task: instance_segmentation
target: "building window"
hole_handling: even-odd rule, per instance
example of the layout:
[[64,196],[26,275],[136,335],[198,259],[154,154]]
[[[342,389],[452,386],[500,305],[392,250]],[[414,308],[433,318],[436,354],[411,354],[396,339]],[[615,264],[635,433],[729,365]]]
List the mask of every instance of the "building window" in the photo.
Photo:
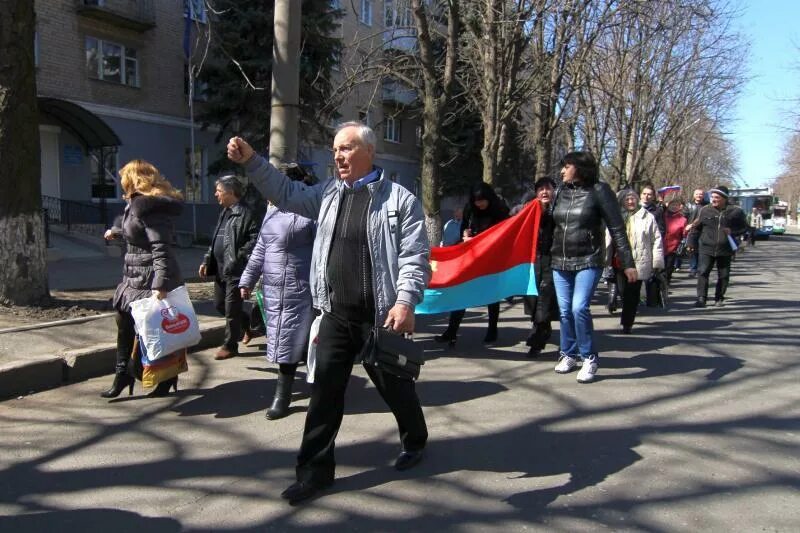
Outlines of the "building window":
[[87,36],[85,40],[87,73],[90,78],[117,83],[134,87],[139,87],[139,81],[137,53],[135,49],[125,47],[119,44]]
[[385,17],[384,24],[386,28],[401,27],[410,27],[413,23],[413,13],[406,0],[385,0]]
[[205,150],[201,147],[195,145],[194,166],[194,171],[192,171],[191,150],[187,147],[185,150],[185,182],[184,197],[186,202],[191,203],[199,203],[203,201],[203,188],[202,186],[204,174],[204,162]]
[[205,6],[205,0],[184,0],[184,17],[189,18],[194,21],[204,24],[207,24],[207,14]]
[[395,143],[401,143],[401,119],[396,119],[391,116],[387,116],[384,125],[384,140]]
[[89,155],[91,172],[91,195],[93,199],[107,198],[105,199],[118,198],[121,196],[117,186],[118,180],[114,177],[118,167],[118,152],[114,149],[97,149],[91,151]]
[[364,24],[368,26],[372,26],[372,18],[373,0],[361,0],[361,10],[359,16],[359,21]]
[[416,139],[416,146],[421,148],[422,144],[423,130],[422,126],[417,126],[416,129],[415,133]]

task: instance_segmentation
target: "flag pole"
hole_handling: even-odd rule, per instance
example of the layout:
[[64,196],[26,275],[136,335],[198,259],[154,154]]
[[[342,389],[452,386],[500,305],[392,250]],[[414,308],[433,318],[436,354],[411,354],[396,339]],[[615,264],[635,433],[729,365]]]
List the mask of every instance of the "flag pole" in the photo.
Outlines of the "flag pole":
[[193,1],[187,2],[188,8],[188,19],[186,22],[186,29],[189,33],[184,36],[185,40],[184,45],[188,45],[185,50],[188,54],[187,68],[188,70],[188,84],[190,127],[190,178],[192,185],[192,230],[193,242],[197,240],[197,222],[196,209],[198,188],[202,192],[202,186],[198,178],[196,183],[195,170],[196,166],[195,145],[194,100],[194,71],[192,63],[193,55],[193,48],[190,41],[191,26],[193,19]]

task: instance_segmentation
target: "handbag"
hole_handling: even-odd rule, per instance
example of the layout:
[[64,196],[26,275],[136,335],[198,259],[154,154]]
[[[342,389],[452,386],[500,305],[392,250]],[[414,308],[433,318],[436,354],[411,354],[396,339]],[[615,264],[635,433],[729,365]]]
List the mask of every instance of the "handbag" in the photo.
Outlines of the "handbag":
[[685,255],[684,254],[686,253],[687,244],[687,240],[684,236],[680,242],[677,248],[676,249],[675,254],[680,257]]
[[179,350],[190,347],[199,343],[201,338],[198,320],[185,286],[180,286],[167,294],[165,298],[160,300],[154,296],[131,302],[131,313],[133,317],[136,331],[140,338],[149,360],[153,361],[171,354]]
[[360,358],[363,365],[375,367],[385,372],[405,380],[416,380],[419,376],[421,367],[424,363],[423,349],[409,337],[393,332],[388,329],[376,326],[371,330],[362,350]]

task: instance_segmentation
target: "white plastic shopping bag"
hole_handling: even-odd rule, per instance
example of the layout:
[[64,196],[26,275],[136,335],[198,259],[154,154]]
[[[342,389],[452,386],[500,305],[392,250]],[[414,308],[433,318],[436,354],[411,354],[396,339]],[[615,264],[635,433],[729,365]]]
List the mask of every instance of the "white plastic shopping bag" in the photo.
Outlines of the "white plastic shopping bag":
[[131,303],[131,312],[134,319],[136,331],[144,344],[148,359],[152,361],[173,353],[178,350],[198,344],[201,339],[198,320],[185,286],[180,286],[167,294],[166,298],[159,300],[154,296]]
[[322,313],[313,320],[310,330],[307,357],[307,372],[306,379],[307,383],[314,383],[314,376],[316,364],[316,354],[318,343],[318,333],[322,317]]

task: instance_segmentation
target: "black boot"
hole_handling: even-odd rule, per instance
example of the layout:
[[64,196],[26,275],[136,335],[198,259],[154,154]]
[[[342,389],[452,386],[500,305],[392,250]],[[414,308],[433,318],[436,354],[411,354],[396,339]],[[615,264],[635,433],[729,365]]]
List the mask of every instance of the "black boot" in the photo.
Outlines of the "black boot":
[[102,398],[117,398],[127,386],[129,390],[129,395],[132,395],[135,379],[128,374],[116,373],[111,388],[101,393]]
[[289,414],[289,407],[291,400],[292,390],[294,379],[294,374],[290,374],[279,373],[273,400],[271,405],[266,412],[266,418],[273,420],[283,418]]
[[457,337],[456,334],[450,332],[449,328],[442,334],[434,337],[434,341],[438,343],[448,343],[451,347],[455,346]]
[[178,378],[176,375],[175,377],[168,379],[157,384],[154,390],[147,394],[147,397],[164,397],[168,396],[171,388],[173,388],[176,392],[178,389]]
[[458,329],[465,314],[465,310],[461,310],[457,311],[454,311],[450,313],[448,321],[448,326],[444,333],[434,338],[434,341],[440,343],[448,343],[450,347],[454,347],[456,343]]

